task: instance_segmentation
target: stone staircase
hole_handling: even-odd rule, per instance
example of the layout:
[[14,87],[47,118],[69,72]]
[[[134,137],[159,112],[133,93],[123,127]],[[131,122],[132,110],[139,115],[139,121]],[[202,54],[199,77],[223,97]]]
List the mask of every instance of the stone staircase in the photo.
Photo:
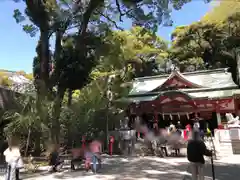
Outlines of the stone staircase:
[[220,157],[227,157],[233,155],[233,151],[232,144],[230,143],[220,143],[218,149],[218,153]]
[[206,145],[208,149],[214,150],[215,148],[215,155],[216,159],[220,159],[224,157],[227,157],[233,155],[233,151],[232,144],[228,142],[217,142],[213,137],[212,142],[210,139],[206,141],[205,142]]

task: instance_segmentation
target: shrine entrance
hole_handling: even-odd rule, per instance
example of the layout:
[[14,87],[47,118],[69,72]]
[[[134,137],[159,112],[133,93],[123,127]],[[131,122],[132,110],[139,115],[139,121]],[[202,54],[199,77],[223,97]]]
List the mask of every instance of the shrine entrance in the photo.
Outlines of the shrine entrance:
[[181,91],[175,90],[176,91],[166,91],[161,93],[155,100],[147,102],[142,102],[131,104],[129,114],[132,124],[137,116],[140,117],[142,124],[146,125],[150,129],[154,129],[154,124],[158,124],[158,128],[164,128],[168,127],[172,124],[176,125],[180,122],[181,129],[185,129],[187,124],[193,125],[195,121],[198,121],[200,125],[200,129],[206,130],[208,126],[208,128],[212,131],[218,127],[218,123],[216,110],[220,108],[222,103],[226,101],[219,101],[218,104],[214,101],[207,99],[200,99],[193,97],[186,93]]
[[208,122],[209,128],[214,129],[220,125],[224,125],[225,113],[236,113],[236,115],[240,115],[239,106],[240,108],[240,102],[239,98],[240,90],[237,85],[233,82],[231,74],[224,69],[218,69],[214,70],[210,70],[182,73],[177,70],[173,70],[170,74],[138,78],[132,82],[132,88],[127,97],[123,97],[117,101],[129,105],[126,111],[132,122],[134,121],[134,118],[138,117],[142,118],[142,122],[146,124],[150,127],[153,127],[153,124],[158,124],[158,127],[166,127],[171,123],[175,124],[179,121],[181,122],[183,129],[186,124],[193,124],[194,120],[199,119],[200,127],[204,129],[206,128],[206,122]]

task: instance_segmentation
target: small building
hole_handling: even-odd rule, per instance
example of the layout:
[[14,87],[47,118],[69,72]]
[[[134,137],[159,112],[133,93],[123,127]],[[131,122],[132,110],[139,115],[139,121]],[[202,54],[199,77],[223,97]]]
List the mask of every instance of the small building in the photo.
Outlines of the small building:
[[[240,105],[240,88],[233,82],[231,74],[225,69],[217,69],[215,70],[206,70],[193,72],[181,73],[177,70],[173,70],[171,74],[145,77],[133,79],[132,88],[128,96],[117,100],[128,104],[127,115],[133,119],[138,116],[153,124],[157,122],[159,126],[167,126],[171,122],[175,124],[177,121],[181,121],[182,125],[185,125],[192,122],[191,120],[197,118],[207,120],[211,129],[215,129],[220,124],[225,122],[225,113],[232,113],[236,115],[240,115],[239,109]],[[200,126],[205,126],[207,123],[200,123]]]

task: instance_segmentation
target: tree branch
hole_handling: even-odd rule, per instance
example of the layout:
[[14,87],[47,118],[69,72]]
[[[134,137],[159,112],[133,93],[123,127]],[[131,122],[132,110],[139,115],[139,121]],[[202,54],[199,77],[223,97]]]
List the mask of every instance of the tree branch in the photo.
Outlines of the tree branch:
[[118,29],[120,30],[124,30],[124,29],[118,26],[116,22],[111,19],[111,18],[106,15],[105,15],[99,11],[96,12],[98,13],[110,22]]
[[123,22],[122,17],[123,15],[124,17],[124,15],[121,10],[120,4],[118,0],[115,0],[117,8],[120,14],[119,21],[122,22]]
[[89,21],[90,21],[90,18],[92,14],[97,8],[100,4],[104,3],[104,0],[91,0],[87,8],[87,9],[83,15],[83,19],[81,23],[81,27],[78,32],[78,41],[76,49],[82,49],[84,53],[85,50],[84,45],[85,45],[82,41],[84,38],[86,34],[87,29]]

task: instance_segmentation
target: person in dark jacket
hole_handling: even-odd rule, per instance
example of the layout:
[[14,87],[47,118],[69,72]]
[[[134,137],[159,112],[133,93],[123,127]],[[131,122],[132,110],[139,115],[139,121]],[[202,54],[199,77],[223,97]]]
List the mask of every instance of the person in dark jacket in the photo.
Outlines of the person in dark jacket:
[[204,156],[212,156],[212,152],[209,150],[207,148],[203,140],[201,139],[199,131],[195,130],[193,131],[192,132],[192,140],[191,138],[188,142],[187,149],[187,157],[191,165],[192,173],[192,179],[195,180],[204,180],[204,178],[203,167],[205,163]]
[[60,158],[59,155],[59,149],[58,145],[54,145],[54,146],[50,154],[49,160],[49,164],[52,168],[53,173],[54,172],[57,172],[57,167],[63,163]]

